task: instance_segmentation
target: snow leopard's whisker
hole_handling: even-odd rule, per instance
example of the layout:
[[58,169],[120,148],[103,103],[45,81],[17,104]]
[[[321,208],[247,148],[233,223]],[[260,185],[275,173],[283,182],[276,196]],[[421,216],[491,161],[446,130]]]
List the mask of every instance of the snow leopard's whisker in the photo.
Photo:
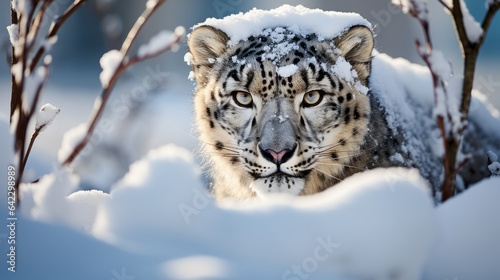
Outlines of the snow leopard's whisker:
[[243,151],[243,148],[236,147],[232,146],[227,146],[221,145],[223,146],[219,146],[216,144],[208,143],[204,142],[204,144],[214,147],[217,150],[224,150],[236,153],[240,153],[238,152]]
[[312,169],[314,170],[325,175],[325,176],[330,177],[338,181],[341,181],[341,179],[325,172],[320,170],[321,169],[315,168]]
[[343,164],[332,162],[326,162],[318,161],[319,166],[320,165],[329,166],[338,166],[352,168],[360,170],[364,170],[366,169],[358,166],[354,166],[345,164]]

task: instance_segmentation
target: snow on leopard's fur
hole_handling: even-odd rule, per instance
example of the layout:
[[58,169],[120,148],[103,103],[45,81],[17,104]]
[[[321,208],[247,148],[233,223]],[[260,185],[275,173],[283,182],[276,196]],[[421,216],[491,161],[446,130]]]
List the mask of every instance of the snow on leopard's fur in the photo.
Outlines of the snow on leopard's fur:
[[[207,156],[213,179],[213,190],[217,199],[227,198],[242,199],[263,195],[270,192],[285,192],[297,195],[306,195],[323,191],[355,173],[379,167],[401,166],[418,168],[423,176],[436,188],[439,184],[442,172],[440,159],[432,153],[431,142],[422,135],[410,135],[404,131],[404,125],[396,126],[387,124],[387,112],[378,92],[367,92],[372,65],[373,35],[369,28],[362,26],[354,26],[340,36],[329,40],[319,40],[315,35],[301,36],[282,28],[268,30],[267,34],[274,32],[282,33],[281,40],[267,36],[251,37],[228,47],[228,36],[222,31],[210,26],[199,26],[192,31],[189,40],[189,50],[192,55],[193,70],[197,84],[195,92],[195,106],[196,122],[203,148],[203,153]],[[467,166],[462,173],[467,185],[487,175],[485,157]],[[345,60],[352,66],[352,77],[346,76],[334,69]],[[408,150],[410,139],[417,140],[416,149]],[[284,71],[291,67],[294,71]],[[310,100],[318,102],[310,105]]]

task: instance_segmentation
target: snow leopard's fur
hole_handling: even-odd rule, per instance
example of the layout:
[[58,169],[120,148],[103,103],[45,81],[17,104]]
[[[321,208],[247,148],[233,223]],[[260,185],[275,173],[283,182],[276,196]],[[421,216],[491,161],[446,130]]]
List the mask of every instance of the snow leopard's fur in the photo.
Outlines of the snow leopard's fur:
[[[433,185],[439,184],[441,171],[439,159],[423,156],[421,160],[415,160],[405,147],[405,136],[397,129],[389,129],[384,110],[375,94],[363,92],[368,87],[374,42],[372,32],[368,27],[354,26],[337,38],[322,40],[313,35],[303,37],[292,33],[283,28],[272,29],[268,32],[280,32],[287,44],[294,45],[282,54],[283,46],[268,36],[251,37],[234,45],[228,46],[229,37],[223,32],[210,26],[201,26],[194,29],[190,36],[189,45],[196,82],[195,101],[196,122],[204,152],[208,159],[213,179],[213,190],[217,199],[227,198],[244,199],[272,192],[285,192],[297,195],[313,194],[325,190],[354,173],[378,167],[400,166],[417,167]],[[332,69],[339,59],[344,59],[352,65],[354,81],[336,74]],[[479,169],[474,171],[482,177],[486,171]],[[423,172],[422,165],[430,166],[432,170]]]

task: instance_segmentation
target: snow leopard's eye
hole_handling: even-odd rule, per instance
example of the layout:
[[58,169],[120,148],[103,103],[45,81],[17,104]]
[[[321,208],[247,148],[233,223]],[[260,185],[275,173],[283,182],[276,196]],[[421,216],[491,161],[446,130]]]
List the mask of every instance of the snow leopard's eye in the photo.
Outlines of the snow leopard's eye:
[[252,107],[253,103],[252,95],[250,93],[242,91],[235,91],[233,92],[232,93],[233,99],[236,104],[241,107],[250,108]]
[[318,90],[313,90],[315,91],[310,91],[305,94],[303,98],[303,102],[302,103],[304,107],[310,107],[318,105],[322,100],[323,98],[324,93],[323,92]]

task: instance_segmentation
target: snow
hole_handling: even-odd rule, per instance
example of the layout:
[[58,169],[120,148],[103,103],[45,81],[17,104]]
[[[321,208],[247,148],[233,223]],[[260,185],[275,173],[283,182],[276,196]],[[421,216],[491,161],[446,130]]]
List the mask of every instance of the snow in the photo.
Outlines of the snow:
[[158,0],[149,0],[146,2],[146,6],[148,9],[152,9],[158,4]]
[[350,63],[343,57],[338,57],[335,63],[331,68],[331,71],[337,76],[347,81],[348,82],[353,82],[355,77],[353,77],[352,72],[352,67]]
[[230,38],[229,45],[233,45],[251,36],[258,36],[262,30],[278,27],[282,27],[292,31],[295,33],[305,35],[314,33],[325,38],[334,38],[348,29],[346,28],[356,25],[363,25],[371,28],[370,23],[358,14],[354,13],[347,13],[328,11],[323,11],[319,9],[309,9],[301,5],[296,6],[284,5],[274,9],[266,10],[254,9],[244,14],[231,15],[222,19],[210,18],[196,26],[209,25],[219,29],[226,33]]
[[500,256],[500,220],[498,216],[500,209],[499,201],[500,197],[500,178],[494,177],[484,180],[468,189],[465,193],[450,200],[436,209],[441,232],[438,244],[434,251],[425,268],[424,279],[500,279],[500,267],[498,263]]
[[492,175],[499,176],[500,176],[500,163],[498,162],[493,162],[492,164],[488,165],[488,168],[492,174]]
[[391,2],[395,5],[400,6],[405,14],[415,14],[419,19],[424,20],[428,20],[428,6],[427,8],[428,1],[426,0],[391,0]]
[[[483,30],[480,24],[471,14],[464,0],[460,0],[460,5],[462,13],[464,25],[469,42],[473,43],[479,40],[483,34]],[[453,0],[442,0],[449,9],[453,8]],[[491,3],[496,0],[487,0],[486,5],[487,9]],[[446,12],[449,12],[448,9],[445,9]]]
[[16,46],[17,42],[18,42],[19,32],[19,27],[17,24],[13,24],[8,26],[7,25],[7,29],[9,36],[10,41],[12,45],[12,46]]
[[335,75],[343,79],[348,82],[351,87],[355,87],[360,93],[367,94],[369,90],[366,86],[362,85],[358,79],[358,75],[356,71],[352,69],[352,65],[343,57],[339,56],[336,61],[334,65],[330,69]]
[[[59,175],[49,175],[36,184],[24,185],[23,198],[27,203],[22,205],[28,217],[59,222],[87,232],[93,237],[79,242],[77,246],[90,242],[94,245],[84,253],[78,249],[72,260],[88,262],[89,251],[109,256],[101,261],[107,265],[116,253],[126,257],[115,270],[120,273],[123,265],[126,271],[137,271],[137,267],[150,267],[152,272],[140,272],[149,279],[189,277],[201,276],[222,279],[274,278],[303,275],[321,279],[329,275],[352,279],[373,277],[382,278],[389,273],[396,273],[405,279],[417,279],[435,241],[436,227],[433,204],[424,181],[415,170],[393,169],[370,171],[353,177],[320,195],[305,197],[279,196],[271,200],[217,206],[199,181],[200,171],[189,152],[171,144],[150,152],[143,160],[132,165],[128,174],[113,187],[110,194],[77,191],[65,198],[77,181],[64,171]],[[48,267],[55,259],[40,257],[55,252],[62,253],[63,249],[55,244],[50,251],[43,250],[45,244],[61,240],[83,239],[78,233],[59,230],[45,237],[45,242],[31,244],[31,256],[38,256],[36,267]],[[95,279],[96,267],[74,275],[71,279]],[[39,233],[48,231],[35,224],[26,223]],[[67,278],[73,271],[63,269],[57,276]],[[23,271],[24,275],[39,274],[39,269]],[[101,239],[112,246],[96,243],[93,238]],[[198,264],[190,273],[185,270],[190,265]],[[116,252],[112,247],[125,249],[128,253]],[[309,229],[297,231],[296,227]],[[384,258],[380,258],[380,252],[384,252]]]
[[118,50],[110,50],[104,54],[99,61],[102,71],[99,76],[101,84],[103,88],[107,88],[109,84],[110,80],[115,72],[122,62],[124,58],[123,54]]
[[491,162],[495,162],[498,161],[498,157],[494,152],[490,151],[487,152],[488,157]]
[[282,77],[286,78],[291,76],[296,73],[297,69],[298,71],[298,66],[294,64],[290,64],[285,66],[279,67],[277,69],[277,73]]
[[[271,10],[261,10],[255,9],[243,14],[231,15],[221,19],[210,18],[204,22],[194,26],[193,29],[199,26],[208,25],[221,30],[227,34],[229,38],[228,45],[231,46],[252,36],[264,36],[271,39],[271,43],[264,46],[262,58],[267,59],[277,66],[277,73],[283,77],[289,77],[297,72],[298,66],[293,64],[285,65],[279,65],[280,60],[294,50],[299,49],[298,43],[289,40],[296,34],[303,36],[316,35],[319,41],[339,36],[352,26],[361,25],[371,28],[371,24],[357,14],[326,11],[315,9],[309,9],[300,5],[296,6],[285,5]],[[344,58],[340,57],[332,69],[335,73],[344,78],[354,87],[366,95],[369,89],[357,80],[357,74],[352,67]],[[233,62],[243,65],[246,60],[238,60],[238,56],[232,56]],[[186,54],[185,61],[189,66],[192,62],[192,54]]]
[[192,65],[193,61],[193,57],[191,53],[189,52],[187,52],[184,56],[184,63],[185,61],[187,65]]
[[[137,141],[134,135],[140,135],[145,122],[152,127],[166,127],[172,136],[168,141],[184,145],[192,138],[177,132],[193,123],[188,116],[191,107],[180,106],[170,91],[164,101],[151,100],[161,108],[142,107],[143,114],[132,110],[141,100],[130,100],[125,93],[115,100],[110,100],[110,109],[102,118],[113,122],[111,128],[98,127],[91,143],[70,169],[58,167],[35,183],[22,185],[17,237],[18,272],[7,275],[6,269],[0,270],[0,279],[28,279],[57,277],[63,279],[350,279],[496,279],[500,277],[497,261],[500,257],[500,224],[494,213],[500,213],[500,178],[494,177],[482,181],[466,190],[459,196],[435,208],[427,184],[416,171],[398,168],[372,170],[354,175],[327,191],[308,197],[276,195],[262,201],[215,203],[206,188],[200,169],[190,151],[174,145],[161,146],[139,159],[144,151],[156,147],[156,143]],[[409,139],[406,149],[430,172],[440,172],[440,163],[429,162],[426,155],[419,155],[423,145],[442,147],[432,127],[436,124],[430,111],[434,103],[431,78],[427,67],[414,65],[403,59],[394,59],[375,51],[370,85],[382,104],[388,108],[387,121],[394,130],[400,122]],[[329,18],[330,12],[320,17],[315,10],[287,6],[275,10],[269,18],[253,12],[260,25],[280,42],[287,31],[270,27],[274,16],[277,20],[292,9],[301,12],[291,29],[296,31],[308,15],[316,13],[319,22]],[[487,108],[485,96],[475,92],[470,117],[496,137],[500,134],[498,112]],[[0,117],[1,166],[6,166],[12,161],[12,140],[7,119]],[[85,133],[87,126],[83,124],[66,133],[59,156],[63,160]],[[107,84],[122,57],[115,52],[103,55],[103,79]],[[246,15],[242,15],[247,24],[237,36],[260,32]],[[356,76],[349,65],[338,63],[339,75],[350,75],[354,82]],[[126,159],[114,158],[104,151],[127,150]],[[348,25],[341,23],[318,33],[340,32]],[[91,180],[100,190],[81,190],[82,182]],[[287,121],[288,115],[275,115],[279,122]],[[350,23],[356,23],[359,17],[346,17]],[[402,161],[402,154],[395,154],[393,160]],[[311,21],[303,24],[307,29],[315,23]],[[5,209],[6,200],[1,199],[0,208]],[[6,192],[6,184],[0,184],[0,191]],[[164,138],[152,134],[151,139]],[[191,62],[190,54],[184,59]]]
[[39,111],[36,117],[36,124],[35,126],[37,130],[42,131],[51,124],[54,119],[60,111],[60,109],[49,103],[48,103],[44,105],[43,105]]
[[171,47],[174,42],[181,36],[184,35],[185,31],[184,27],[178,26],[173,33],[167,30],[163,30],[153,37],[152,37],[148,43],[140,46],[138,50],[138,57],[143,57],[156,54],[161,52]]
[[483,34],[483,30],[479,22],[477,22],[473,16],[470,13],[464,1],[465,0],[460,0],[460,2],[463,18],[465,28],[469,41],[473,43],[479,41],[479,40]]

